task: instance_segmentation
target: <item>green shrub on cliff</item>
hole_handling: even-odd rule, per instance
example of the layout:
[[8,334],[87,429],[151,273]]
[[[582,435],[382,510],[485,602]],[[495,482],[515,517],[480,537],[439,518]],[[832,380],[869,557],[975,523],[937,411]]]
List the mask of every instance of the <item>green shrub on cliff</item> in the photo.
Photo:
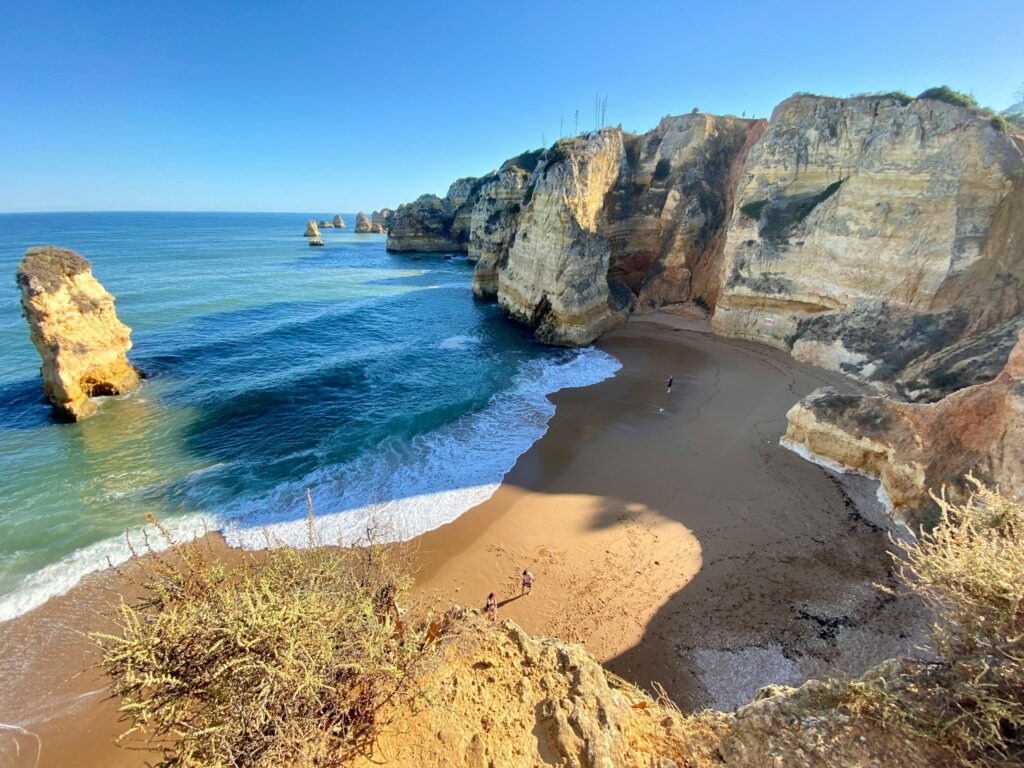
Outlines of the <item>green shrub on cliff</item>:
[[847,682],[839,702],[854,713],[870,717],[918,737],[925,737],[950,750],[964,765],[1024,766],[1024,501],[1010,499],[970,478],[975,492],[963,505],[950,502],[945,496],[935,498],[940,510],[939,524],[912,543],[897,543],[896,571],[904,583],[926,600],[936,615],[928,651],[933,659],[907,668],[899,679]]
[[971,96],[955,90],[945,85],[942,86],[930,88],[921,93],[917,98],[920,99],[929,99],[941,101],[952,105],[965,107],[978,108],[978,102]]
[[354,549],[318,546],[313,537],[311,520],[309,549],[275,548],[230,567],[203,541],[174,545],[168,552],[136,558],[129,571],[140,574],[144,597],[136,602],[122,601],[116,619],[119,631],[96,636],[103,654],[102,663],[130,727],[121,740],[131,735],[163,753],[162,766],[201,767],[337,766],[370,751],[379,732],[387,725],[382,716],[385,705],[415,702],[422,694],[410,681],[435,654],[435,644],[428,641],[425,624],[401,617],[398,607],[411,583],[407,557],[400,548],[375,545]]

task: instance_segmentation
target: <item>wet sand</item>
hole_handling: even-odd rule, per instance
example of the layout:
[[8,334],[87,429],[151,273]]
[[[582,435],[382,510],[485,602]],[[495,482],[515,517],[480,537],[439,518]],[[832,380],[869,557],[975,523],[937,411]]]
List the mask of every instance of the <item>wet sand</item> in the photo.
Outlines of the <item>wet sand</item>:
[[[890,578],[884,524],[869,482],[841,481],[779,446],[787,409],[801,396],[822,385],[852,388],[843,378],[794,362],[787,354],[759,345],[716,338],[700,324],[660,312],[632,320],[627,327],[604,336],[598,345],[624,362],[618,375],[593,387],[556,392],[557,411],[545,436],[521,457],[492,498],[449,524],[418,538],[418,594],[443,609],[453,603],[481,606],[489,590],[499,596],[499,616],[512,618],[530,632],[581,642],[615,672],[642,685],[661,684],[684,709],[735,705],[769,682],[795,682],[833,668],[853,673],[907,649],[913,640],[903,628],[919,624],[918,608],[906,599],[886,598],[871,585]],[[37,734],[43,744],[38,766],[143,766],[147,755],[120,751],[110,743],[119,730],[114,702],[103,700],[102,681],[88,666],[92,658],[82,629],[103,626],[100,613],[122,587],[112,573],[94,576],[70,593],[0,628],[0,723],[19,726],[24,732],[0,729],[0,766],[34,765]],[[526,567],[537,577],[533,595],[520,597],[519,573]],[[669,374],[676,378],[671,396],[663,387]]]

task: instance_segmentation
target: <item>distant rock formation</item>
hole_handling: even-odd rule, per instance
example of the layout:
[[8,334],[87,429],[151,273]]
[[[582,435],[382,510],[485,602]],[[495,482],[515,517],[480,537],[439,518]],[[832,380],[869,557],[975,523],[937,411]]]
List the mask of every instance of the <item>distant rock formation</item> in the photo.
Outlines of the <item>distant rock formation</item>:
[[388,208],[384,208],[379,211],[373,211],[371,215],[372,228],[374,232],[385,233],[389,231],[394,212]]
[[458,180],[452,184],[444,198],[428,194],[417,198],[414,202],[401,205],[394,211],[390,221],[387,249],[393,252],[464,252],[468,250],[470,220],[479,189],[478,178],[469,177]]
[[373,231],[371,221],[364,212],[361,211],[357,213],[354,231],[361,234],[371,233]]
[[131,349],[130,329],[117,319],[113,298],[93,276],[89,262],[73,251],[52,246],[29,248],[17,269],[16,279],[21,291],[21,303],[29,328],[30,338],[40,356],[45,397],[53,404],[56,415],[63,420],[79,421],[93,414],[96,408],[91,396],[125,394],[139,384],[139,372],[127,361],[126,353]]
[[311,219],[307,221],[307,227],[304,234],[305,237],[315,238],[319,238],[320,233],[315,220]]
[[332,221],[334,228],[345,228],[346,225],[340,214],[336,214],[333,218],[333,221]]
[[932,404],[907,404],[883,396],[843,395],[830,388],[816,390],[793,407],[787,415],[788,427],[782,443],[817,462],[878,479],[896,517],[916,522],[933,506],[928,493],[950,482],[954,493],[963,490],[955,486],[968,471],[1011,497],[1024,497],[1024,332],[1022,328],[1000,374],[990,381],[961,389]]
[[334,227],[333,223],[331,223],[324,219],[320,221],[318,225],[320,229],[321,228],[332,228]]

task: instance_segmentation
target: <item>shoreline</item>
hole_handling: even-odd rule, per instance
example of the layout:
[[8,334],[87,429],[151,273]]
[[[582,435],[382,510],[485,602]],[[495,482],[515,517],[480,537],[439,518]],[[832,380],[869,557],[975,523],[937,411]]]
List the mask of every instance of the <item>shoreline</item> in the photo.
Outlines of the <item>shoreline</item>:
[[[778,445],[789,405],[823,383],[854,390],[856,385],[840,376],[799,364],[784,353],[758,344],[714,337],[704,324],[663,313],[635,317],[623,328],[607,334],[596,344],[624,365],[613,377],[587,387],[561,390],[549,396],[557,407],[544,435],[522,454],[491,497],[450,522],[412,539],[418,549],[417,594],[442,609],[454,603],[479,607],[490,590],[499,594],[499,616],[513,619],[529,632],[580,642],[612,671],[647,688],[657,680],[684,710],[739,704],[763,684],[793,682],[836,668],[854,674],[909,647],[920,616],[903,598],[884,598],[871,586],[888,578],[887,546],[872,509],[871,484],[858,478],[837,478]],[[81,630],[95,628],[98,613],[124,585],[113,571],[90,575],[65,595],[0,626],[0,679],[11,681],[0,694],[0,723],[19,726],[41,738],[40,766],[61,765],[73,755],[76,765],[137,766],[153,755],[114,748],[111,738],[120,732],[115,702],[103,699],[100,677],[89,666],[89,645]],[[518,573],[528,567],[537,578],[534,595],[519,598]],[[670,397],[663,390],[666,376],[675,375],[676,387]],[[13,741],[0,734],[0,758]]]

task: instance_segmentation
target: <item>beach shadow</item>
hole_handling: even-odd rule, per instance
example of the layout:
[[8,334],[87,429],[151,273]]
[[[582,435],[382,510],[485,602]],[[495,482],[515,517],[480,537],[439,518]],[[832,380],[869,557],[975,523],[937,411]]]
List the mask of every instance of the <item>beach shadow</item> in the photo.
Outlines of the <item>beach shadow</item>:
[[525,594],[520,594],[506,599],[501,601],[497,603],[498,608],[500,608],[522,598],[526,596]]

